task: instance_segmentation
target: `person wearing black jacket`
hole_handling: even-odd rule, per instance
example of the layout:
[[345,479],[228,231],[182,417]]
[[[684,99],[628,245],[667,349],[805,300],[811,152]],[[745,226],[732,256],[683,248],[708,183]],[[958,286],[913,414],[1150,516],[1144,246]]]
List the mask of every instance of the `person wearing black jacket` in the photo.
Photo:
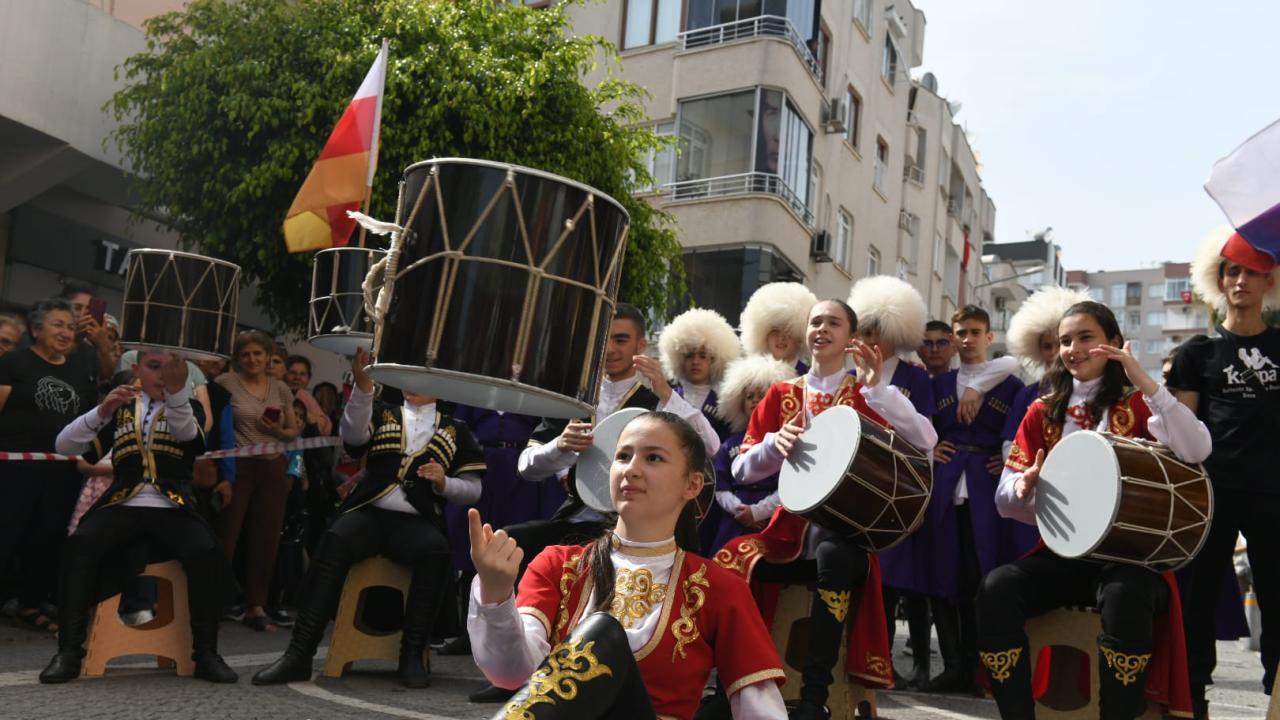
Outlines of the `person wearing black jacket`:
[[[39,678],[42,683],[62,683],[80,676],[91,603],[112,582],[112,569],[140,570],[145,561],[160,553],[179,559],[187,576],[196,677],[216,683],[234,683],[238,678],[217,653],[217,637],[222,595],[235,585],[230,569],[209,525],[197,512],[190,484],[194,460],[205,448],[197,406],[188,396],[187,364],[178,354],[142,351],[133,370],[139,385],[122,385],[109,393],[103,403],[68,424],[56,438],[57,453],[78,454],[91,464],[111,453],[114,482],[82,519],[66,544],[61,569],[60,630],[57,653]],[[135,552],[144,539],[150,558]]]
[[328,621],[336,608],[349,568],[361,560],[380,553],[413,569],[406,605],[397,675],[404,686],[418,689],[430,685],[423,657],[447,580],[449,553],[443,514],[444,503],[469,504],[479,499],[485,466],[482,449],[466,425],[439,411],[434,398],[405,391],[403,405],[374,401],[374,384],[365,371],[369,354],[359,349],[351,364],[355,386],[340,423],[339,433],[351,457],[366,456],[366,474],[347,497],[321,541],[304,580],[302,602],[287,650],[279,659],[253,676],[253,684],[268,685],[310,680],[312,661]]

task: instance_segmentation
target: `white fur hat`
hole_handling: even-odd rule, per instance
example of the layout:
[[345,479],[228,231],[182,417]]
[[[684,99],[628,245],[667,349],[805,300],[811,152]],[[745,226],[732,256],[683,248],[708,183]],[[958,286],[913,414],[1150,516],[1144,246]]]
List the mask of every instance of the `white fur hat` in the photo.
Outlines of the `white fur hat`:
[[1022,303],[1011,319],[1006,336],[1009,351],[1027,366],[1034,369],[1045,369],[1039,351],[1040,338],[1047,332],[1053,331],[1056,335],[1058,325],[1066,310],[1076,303],[1091,300],[1087,293],[1055,286],[1046,286],[1038,290]]
[[749,391],[757,390],[762,392],[775,383],[793,379],[796,375],[795,368],[766,354],[754,354],[736,360],[729,364],[717,393],[718,397],[717,414],[729,423],[734,432],[745,430],[749,420],[742,407],[744,397]]
[[704,348],[710,357],[710,384],[718,383],[728,363],[741,355],[741,345],[732,327],[724,317],[713,310],[693,308],[674,318],[663,330],[658,341],[659,354],[664,370],[668,377],[683,380],[683,363],[685,354]]
[[743,347],[748,354],[769,353],[767,339],[771,330],[780,328],[795,339],[800,354],[804,354],[806,330],[809,312],[818,301],[817,296],[801,283],[789,282],[776,282],[764,285],[755,291],[741,312],[740,320]]
[[[1190,279],[1193,290],[1211,307],[1223,315],[1227,310],[1226,297],[1219,288],[1218,279],[1219,268],[1224,259],[1224,251],[1236,234],[1230,227],[1224,226],[1212,231],[1201,240],[1196,256],[1191,264]],[[1280,308],[1280,268],[1272,268],[1271,273],[1277,280],[1264,300],[1264,306],[1268,308]],[[1252,249],[1239,246],[1244,245],[1243,241],[1236,241],[1232,244],[1237,251],[1249,254]],[[1255,249],[1251,254],[1259,254]]]
[[916,289],[908,283],[896,277],[884,275],[878,275],[857,280],[850,293],[848,303],[855,313],[860,327],[865,323],[876,326],[882,339],[892,343],[901,351],[910,351],[918,347],[922,342],[928,317],[928,311],[924,299]]

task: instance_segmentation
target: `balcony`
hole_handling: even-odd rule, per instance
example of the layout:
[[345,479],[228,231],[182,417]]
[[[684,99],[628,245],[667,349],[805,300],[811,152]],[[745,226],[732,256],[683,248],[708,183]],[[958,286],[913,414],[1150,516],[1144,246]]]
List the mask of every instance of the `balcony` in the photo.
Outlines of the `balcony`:
[[909,164],[904,167],[904,179],[905,179],[923,188],[925,182],[924,169],[917,165]]
[[689,50],[759,37],[772,37],[782,39],[789,43],[821,85],[823,80],[821,67],[807,45],[788,18],[774,15],[763,15],[730,23],[726,23],[682,32],[676,36],[682,50]]
[[774,173],[751,172],[725,176],[682,181],[666,184],[663,188],[671,200],[687,200],[734,196],[748,194],[770,194],[781,198],[809,227],[814,225],[814,214],[801,198]]

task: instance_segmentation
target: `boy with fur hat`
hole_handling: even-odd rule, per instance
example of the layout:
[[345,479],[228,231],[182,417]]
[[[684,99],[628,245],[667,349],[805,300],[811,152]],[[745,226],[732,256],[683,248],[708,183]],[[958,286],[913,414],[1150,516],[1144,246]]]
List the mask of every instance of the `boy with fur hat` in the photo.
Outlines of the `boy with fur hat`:
[[1280,307],[1280,273],[1273,258],[1249,245],[1241,236],[1225,228],[1206,236],[1192,265],[1192,289],[1225,318],[1212,336],[1196,336],[1185,343],[1175,356],[1167,386],[1209,427],[1214,447],[1204,463],[1214,489],[1214,515],[1210,532],[1199,554],[1185,570],[1184,620],[1194,716],[1208,717],[1205,686],[1210,683],[1216,662],[1214,617],[1220,591],[1222,570],[1230,564],[1238,532],[1245,536],[1263,623],[1261,658],[1264,667],[1263,690],[1271,693],[1280,657],[1280,627],[1274,610],[1267,616],[1268,603],[1280,602],[1280,484],[1275,473],[1280,461],[1276,440],[1280,435],[1280,329],[1266,326],[1263,315],[1264,307]]
[[804,362],[808,313],[819,299],[803,284],[792,282],[776,282],[764,285],[755,291],[741,312],[740,321],[742,344],[746,354],[766,354],[793,366],[798,377],[808,372],[809,366]]
[[713,310],[694,308],[683,313],[672,320],[661,333],[658,344],[661,362],[666,376],[677,381],[674,391],[705,416],[722,442],[731,429],[717,414],[718,399],[714,388],[720,381],[728,364],[742,355],[741,345],[734,330],[723,316]]

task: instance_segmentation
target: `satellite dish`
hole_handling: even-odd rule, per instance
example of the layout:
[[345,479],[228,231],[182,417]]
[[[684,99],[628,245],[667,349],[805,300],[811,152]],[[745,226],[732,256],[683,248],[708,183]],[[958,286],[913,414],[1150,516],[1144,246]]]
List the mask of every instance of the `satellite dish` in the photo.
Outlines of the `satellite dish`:
[[962,107],[962,103],[957,101],[949,101],[948,104],[950,112],[953,117],[957,115],[960,111]]
[[928,91],[935,94],[937,93],[938,85],[936,76],[931,72],[926,72],[923,76],[921,83],[924,88]]

